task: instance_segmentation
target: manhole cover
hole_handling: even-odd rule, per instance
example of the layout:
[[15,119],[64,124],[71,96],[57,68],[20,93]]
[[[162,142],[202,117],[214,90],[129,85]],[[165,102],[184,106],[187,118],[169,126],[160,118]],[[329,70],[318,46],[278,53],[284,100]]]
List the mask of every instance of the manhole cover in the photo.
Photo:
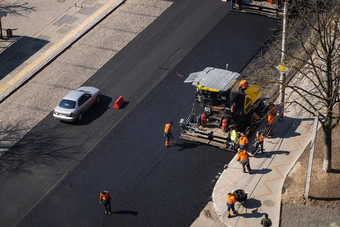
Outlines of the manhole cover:
[[275,202],[271,200],[266,200],[262,203],[266,206],[269,207],[273,207],[275,204]]

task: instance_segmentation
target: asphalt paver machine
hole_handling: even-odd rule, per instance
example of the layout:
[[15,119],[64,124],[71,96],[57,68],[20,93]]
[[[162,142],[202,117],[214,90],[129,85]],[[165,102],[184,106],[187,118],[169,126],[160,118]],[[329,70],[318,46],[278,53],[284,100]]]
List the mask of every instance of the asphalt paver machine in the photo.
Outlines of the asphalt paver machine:
[[181,130],[181,139],[191,141],[203,143],[216,146],[222,149],[230,150],[230,129],[234,129],[239,132],[249,134],[253,126],[253,114],[257,109],[262,100],[262,91],[258,85],[253,85],[242,91],[239,90],[239,85],[241,74],[223,69],[208,67],[202,71],[191,73],[183,83],[191,83],[196,89],[196,95],[192,110],[187,119],[180,119]]

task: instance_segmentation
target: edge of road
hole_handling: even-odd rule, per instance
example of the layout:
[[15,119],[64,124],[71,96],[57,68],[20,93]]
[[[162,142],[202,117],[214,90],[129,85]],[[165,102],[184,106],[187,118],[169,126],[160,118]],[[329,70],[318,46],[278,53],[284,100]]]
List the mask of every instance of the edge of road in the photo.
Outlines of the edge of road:
[[[51,62],[61,54],[69,47],[82,37],[89,31],[117,8],[127,0],[109,0],[99,8],[88,17],[82,20],[80,24],[70,32],[58,38],[60,39],[47,49],[42,48],[41,50],[37,52],[25,61],[26,64],[23,64],[17,68],[19,69],[13,71],[5,77],[10,79],[4,84],[0,84],[0,103],[1,103],[12,94],[26,83],[32,78],[40,71]],[[74,9],[73,7],[62,13],[60,16],[66,15]],[[77,14],[81,8],[79,8],[76,12],[71,15]]]

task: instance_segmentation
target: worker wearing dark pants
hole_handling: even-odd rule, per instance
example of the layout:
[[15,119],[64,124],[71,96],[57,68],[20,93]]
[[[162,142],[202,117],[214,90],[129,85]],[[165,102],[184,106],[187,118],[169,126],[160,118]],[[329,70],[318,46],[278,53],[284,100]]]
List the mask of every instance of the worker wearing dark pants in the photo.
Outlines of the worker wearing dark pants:
[[263,148],[264,138],[263,133],[261,131],[257,131],[256,138],[256,145],[254,154],[256,151],[257,151],[259,146],[261,147],[261,153],[263,152]]
[[100,193],[100,203],[102,203],[104,205],[105,209],[105,214],[110,214],[112,213],[111,208],[111,200],[110,193],[108,191],[104,191]]
[[241,137],[239,139],[239,144],[241,149],[246,149],[246,147],[249,141],[248,142],[247,136],[243,133],[241,133]]
[[236,202],[235,194],[233,193],[228,193],[227,204],[228,209],[227,212],[227,217],[229,218],[231,217],[230,212],[230,210],[232,210],[234,215],[235,214],[238,212],[236,211],[234,205]]
[[261,221],[261,225],[264,227],[269,227],[273,224],[272,223],[269,217],[268,218],[268,214],[267,215],[266,213]]
[[170,143],[171,144],[174,144],[175,142],[174,143],[174,138],[171,131],[171,127],[173,123],[174,122],[169,122],[171,123],[166,124],[164,130],[164,135],[166,138],[165,147],[168,147]]
[[239,148],[238,151],[237,161],[240,161],[241,165],[242,163],[243,172],[246,173],[246,167],[248,170],[249,174],[251,174],[251,168],[250,168],[248,152],[246,150]]

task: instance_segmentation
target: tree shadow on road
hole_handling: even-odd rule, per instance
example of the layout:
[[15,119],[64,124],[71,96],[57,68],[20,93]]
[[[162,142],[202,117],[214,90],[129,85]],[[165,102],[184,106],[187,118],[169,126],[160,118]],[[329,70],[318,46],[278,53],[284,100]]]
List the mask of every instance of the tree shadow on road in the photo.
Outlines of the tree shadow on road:
[[[35,168],[41,168],[44,166],[54,166],[62,160],[72,159],[77,152],[72,143],[72,138],[68,138],[67,136],[57,133],[53,130],[47,128],[44,130],[32,130],[12,146],[0,157],[0,174],[7,173],[17,174],[20,173],[30,173]],[[11,129],[13,133],[21,133],[20,125],[6,126],[7,134],[11,135]],[[63,147],[59,145],[63,143]],[[14,139],[18,139],[16,136]]]

